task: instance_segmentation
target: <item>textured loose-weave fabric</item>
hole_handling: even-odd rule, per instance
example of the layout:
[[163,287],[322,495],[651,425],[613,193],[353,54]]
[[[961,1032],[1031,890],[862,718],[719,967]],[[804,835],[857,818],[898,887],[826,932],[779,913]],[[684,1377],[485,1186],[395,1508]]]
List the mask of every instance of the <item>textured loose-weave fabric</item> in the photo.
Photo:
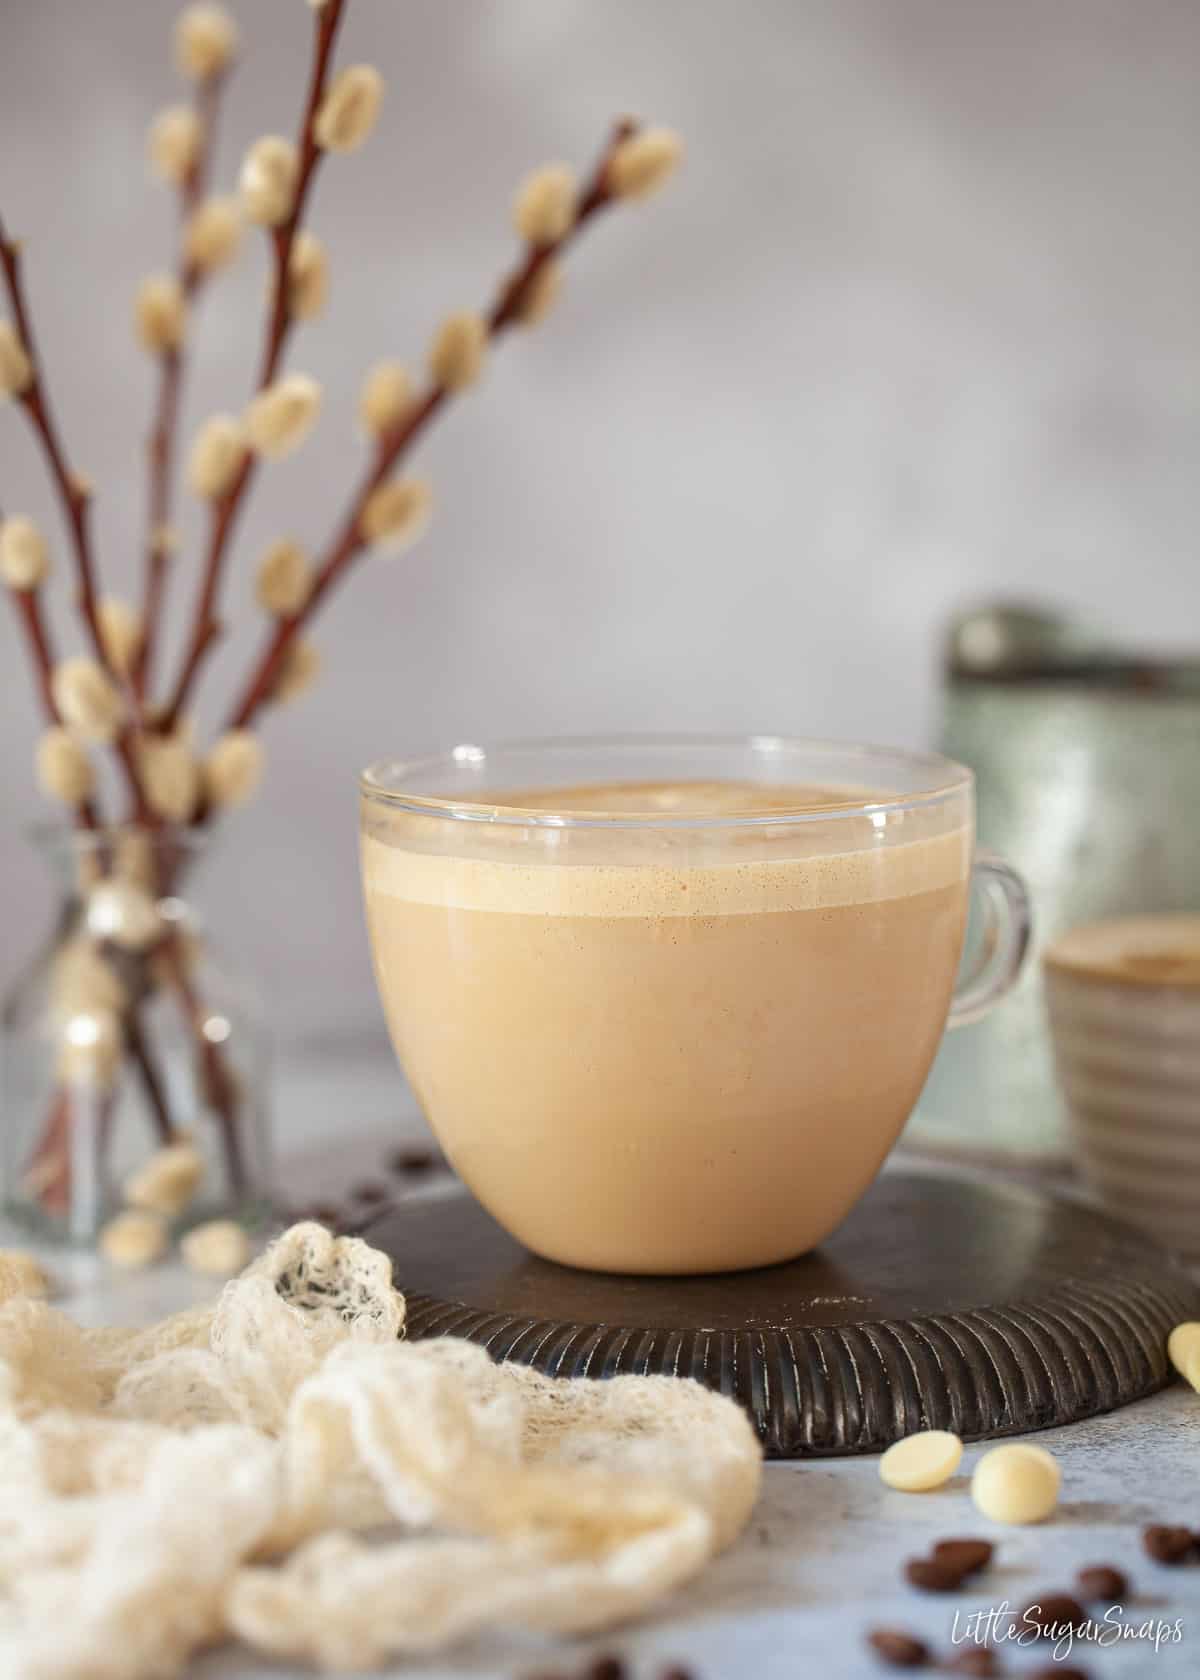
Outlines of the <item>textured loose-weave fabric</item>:
[[393,1655],[437,1649],[485,1627],[511,1625],[563,1633],[602,1628],[635,1615],[702,1566],[743,1527],[759,1488],[762,1454],[746,1416],[733,1404],[685,1379],[622,1377],[606,1382],[551,1379],[452,1339],[406,1345],[403,1297],[393,1288],[389,1259],[362,1243],[305,1223],[291,1228],[208,1308],[190,1310],[146,1331],[84,1330],[26,1289],[20,1269],[0,1269],[0,1671],[10,1680],[152,1680],[182,1672],[192,1651],[233,1638],[262,1652],[343,1670],[377,1665]]

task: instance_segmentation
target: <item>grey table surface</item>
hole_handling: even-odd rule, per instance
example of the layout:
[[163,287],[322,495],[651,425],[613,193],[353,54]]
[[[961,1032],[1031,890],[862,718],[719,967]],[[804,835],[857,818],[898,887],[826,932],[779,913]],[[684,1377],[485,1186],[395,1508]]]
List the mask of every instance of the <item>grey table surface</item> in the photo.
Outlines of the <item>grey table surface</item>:
[[[873,1457],[768,1465],[760,1503],[740,1540],[697,1579],[640,1624],[597,1639],[566,1643],[495,1634],[439,1659],[400,1663],[387,1672],[444,1679],[577,1673],[600,1652],[621,1654],[634,1680],[656,1680],[664,1666],[683,1664],[700,1680],[795,1680],[799,1675],[844,1680],[884,1673],[863,1642],[870,1627],[895,1626],[919,1633],[945,1657],[971,1642],[973,1629],[994,1610],[996,1628],[1046,1590],[1069,1590],[1077,1569],[1091,1563],[1113,1563],[1129,1574],[1136,1595],[1096,1641],[1077,1642],[1073,1651],[1001,1641],[1006,1675],[1078,1667],[1098,1680],[1200,1675],[1200,1565],[1164,1569],[1142,1554],[1139,1529],[1152,1520],[1200,1525],[1200,1397],[1180,1385],[1123,1411],[1037,1436],[1059,1458],[1063,1473],[1062,1501],[1052,1521],[1033,1528],[1005,1528],[981,1520],[968,1499],[969,1468],[985,1448],[968,1447],[960,1474],[936,1493],[904,1496],[883,1487]],[[393,1065],[381,1058],[295,1060],[281,1075],[279,1145],[282,1181],[299,1197],[328,1195],[377,1169],[386,1149],[423,1131]],[[87,1323],[141,1323],[213,1294],[213,1286],[172,1262],[133,1275],[116,1275],[94,1256],[45,1254],[63,1288],[62,1308]],[[996,1562],[975,1587],[949,1597],[920,1596],[902,1582],[901,1565],[936,1539],[953,1534],[983,1535],[998,1542]],[[194,1680],[284,1680],[303,1672],[222,1649],[193,1664]]]

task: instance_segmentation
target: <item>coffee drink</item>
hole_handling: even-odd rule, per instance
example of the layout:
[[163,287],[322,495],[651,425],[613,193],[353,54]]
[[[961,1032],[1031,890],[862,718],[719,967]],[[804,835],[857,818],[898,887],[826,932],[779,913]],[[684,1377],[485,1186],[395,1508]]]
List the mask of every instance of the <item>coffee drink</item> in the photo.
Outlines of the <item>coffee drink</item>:
[[[434,810],[364,801],[363,867],[368,924],[383,1004],[403,1067],[451,1162],[486,1208],[535,1253],[575,1266],[645,1273],[740,1269],[791,1258],[824,1240],[877,1172],[917,1099],[946,1023],[963,936],[973,842],[969,797],[897,811],[862,787],[791,786],[721,780],[607,784],[475,794],[481,821],[455,822]],[[573,827],[531,826],[519,814],[556,813]],[[638,817],[678,820],[677,825],[637,827]]]

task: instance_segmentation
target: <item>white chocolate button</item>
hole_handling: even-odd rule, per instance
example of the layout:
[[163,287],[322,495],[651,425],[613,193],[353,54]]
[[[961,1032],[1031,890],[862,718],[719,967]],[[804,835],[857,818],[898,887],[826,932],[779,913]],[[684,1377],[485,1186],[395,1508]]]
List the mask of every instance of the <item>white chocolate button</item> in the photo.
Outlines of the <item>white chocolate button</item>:
[[159,1259],[167,1247],[168,1233],[164,1219],[156,1213],[131,1209],[119,1214],[106,1224],[99,1234],[98,1245],[102,1254],[114,1264],[130,1268],[146,1266]]
[[899,1491],[914,1492],[931,1490],[945,1483],[957,1469],[962,1457],[963,1444],[958,1436],[948,1431],[929,1430],[913,1434],[895,1443],[885,1451],[879,1462],[879,1474],[885,1484]]
[[1170,1333],[1167,1344],[1168,1356],[1176,1371],[1194,1384],[1194,1379],[1190,1373],[1200,1362],[1200,1322],[1189,1321],[1177,1325]]
[[231,1220],[215,1220],[195,1227],[182,1238],[180,1246],[184,1261],[192,1270],[218,1276],[232,1276],[244,1268],[250,1257],[250,1240],[241,1226]]
[[1043,1448],[1025,1443],[1014,1443],[996,1447],[985,1453],[976,1466],[971,1483],[972,1499],[982,1514],[994,1521],[1010,1524],[1028,1524],[1042,1521],[1051,1514],[1057,1503],[1061,1479],[1060,1467],[1051,1454]]

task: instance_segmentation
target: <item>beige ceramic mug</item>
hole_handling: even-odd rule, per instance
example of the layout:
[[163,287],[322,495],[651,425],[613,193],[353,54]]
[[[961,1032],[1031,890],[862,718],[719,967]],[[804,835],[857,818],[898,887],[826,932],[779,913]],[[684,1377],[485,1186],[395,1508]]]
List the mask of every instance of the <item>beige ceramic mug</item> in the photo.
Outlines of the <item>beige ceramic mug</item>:
[[1162,913],[1115,918],[1079,926],[1060,936],[1045,952],[1045,989],[1057,1074],[1068,1111],[1077,1160],[1086,1184],[1111,1210],[1165,1245],[1193,1258],[1200,1257],[1200,915]]
[[[448,1158],[487,1210],[533,1252],[570,1265],[627,1272],[682,1273],[753,1267],[794,1257],[824,1240],[871,1183],[913,1108],[946,1025],[977,1018],[1016,978],[1029,931],[1026,892],[1007,865],[974,855],[974,793],[970,772],[944,758],[766,736],[742,739],[636,738],[457,748],[441,757],[372,766],[361,779],[361,837],[367,920],[384,1011],[404,1070]],[[982,895],[984,955],[955,991],[973,871]]]

